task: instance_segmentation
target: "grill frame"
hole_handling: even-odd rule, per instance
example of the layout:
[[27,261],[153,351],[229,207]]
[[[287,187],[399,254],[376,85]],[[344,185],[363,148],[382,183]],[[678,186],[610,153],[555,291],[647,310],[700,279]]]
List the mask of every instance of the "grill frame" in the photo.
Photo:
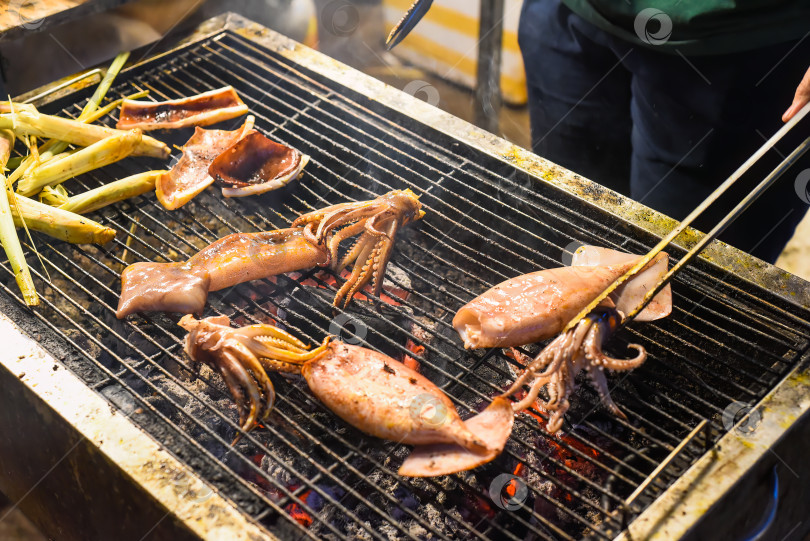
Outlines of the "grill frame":
[[[548,162],[435,109],[409,96],[396,92],[392,92],[390,88],[336,62],[236,16],[228,15],[209,22],[206,30],[214,28],[216,33],[225,29],[230,29],[326,77],[430,126],[449,136],[463,141],[479,150],[535,176],[540,177],[574,195],[585,205],[594,205],[614,214],[619,219],[630,222],[641,231],[660,235],[674,223],[638,204],[594,187],[591,183]],[[728,247],[714,243],[705,255],[715,263],[731,268],[743,260],[746,271],[735,276],[740,279],[740,288],[747,282],[776,292],[784,303],[782,307],[772,305],[775,310],[785,312],[785,305],[796,305],[796,298],[806,308],[809,293],[804,282]],[[683,236],[688,240],[696,238],[693,231]]]

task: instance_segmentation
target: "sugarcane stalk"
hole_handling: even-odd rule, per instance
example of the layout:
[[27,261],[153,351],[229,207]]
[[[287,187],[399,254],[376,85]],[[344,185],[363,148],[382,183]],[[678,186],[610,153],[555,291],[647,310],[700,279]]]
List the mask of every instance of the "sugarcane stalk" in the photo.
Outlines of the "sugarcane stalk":
[[[88,218],[72,212],[40,203],[32,199],[16,194],[17,203],[26,225],[30,229],[42,232],[60,240],[75,244],[90,243],[103,244],[115,238],[115,230],[98,223]],[[16,209],[12,207],[11,211],[16,227],[22,227],[23,223]]]
[[[42,114],[30,108],[25,108],[12,113],[0,114],[0,129],[11,129],[18,135],[32,135],[43,138],[54,139],[79,146],[86,147],[106,138],[127,133],[125,131],[94,124],[87,124],[77,120]],[[167,158],[170,153],[169,147],[163,143],[149,136],[143,135],[132,155],[162,158]]]
[[105,206],[145,193],[154,189],[157,179],[167,171],[156,170],[137,174],[112,182],[80,194],[70,197],[65,203],[58,206],[59,209],[70,211],[79,214],[85,214],[99,209]]
[[[63,154],[69,143],[54,139],[50,139],[38,148],[40,164],[35,163],[34,157],[30,155],[10,158],[9,163],[9,169],[14,170],[14,174],[10,177],[12,184],[18,180],[27,171],[29,167],[40,165],[45,162]],[[133,99],[145,96],[149,94],[149,90],[144,90],[114,101],[81,120],[83,123],[90,123],[99,119],[118,107],[122,103],[124,99]]]
[[91,170],[102,167],[131,155],[141,139],[142,133],[136,129],[106,138],[63,158],[51,160],[25,173],[18,185],[17,192],[25,196],[29,196],[37,193],[42,187],[57,184]]
[[[35,306],[39,304],[39,299],[16,230],[8,193],[5,187],[7,180],[4,174],[0,173],[0,180],[2,184],[0,188],[0,241],[6,254],[17,284],[23,296],[24,302],[29,306]],[[1,131],[0,136],[0,170],[7,162],[14,143],[14,134],[9,131]]]

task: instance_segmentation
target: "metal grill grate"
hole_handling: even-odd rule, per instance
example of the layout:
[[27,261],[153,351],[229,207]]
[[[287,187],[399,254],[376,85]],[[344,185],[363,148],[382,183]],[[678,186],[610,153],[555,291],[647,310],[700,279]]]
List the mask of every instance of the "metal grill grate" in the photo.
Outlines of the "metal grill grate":
[[[423,346],[422,371],[450,395],[464,418],[479,410],[514,377],[515,362],[496,351],[465,352],[449,323],[457,308],[495,283],[518,274],[560,265],[566,247],[576,240],[643,254],[655,241],[645,232],[486,155],[369,100],[229,31],[123,72],[109,99],[146,89],[155,100],[176,98],[232,84],[257,118],[257,128],[313,157],[303,176],[290,187],[255,199],[225,200],[211,188],[179,211],[165,212],[150,193],[101,211],[94,217],[118,232],[108,247],[72,246],[34,235],[49,277],[32,265],[44,304],[36,310],[15,310],[17,324],[48,338],[46,346],[63,353],[64,363],[244,510],[279,536],[376,539],[437,538],[546,539],[611,538],[705,451],[698,439],[673,452],[702,420],[708,419],[707,444],[723,435],[722,412],[732,401],[758,401],[786,372],[808,346],[808,314],[780,303],[776,297],[703,263],[687,269],[674,283],[674,314],[664,321],[629,327],[613,341],[617,354],[628,341],[644,344],[650,355],[646,365],[628,375],[610,379],[614,397],[629,417],[625,422],[598,408],[596,393],[586,385],[579,389],[561,439],[550,436],[541,428],[542,413],[520,415],[504,454],[487,466],[462,474],[434,479],[402,479],[394,473],[410,448],[364,436],[344,423],[313,399],[301,381],[273,375],[280,399],[265,427],[246,435],[234,449],[229,444],[237,427],[234,407],[219,378],[194,375],[184,354],[176,316],[146,315],[119,321],[114,318],[123,267],[132,261],[181,261],[224,234],[286,227],[299,213],[347,200],[368,199],[392,189],[410,187],[420,194],[428,216],[400,234],[388,278],[410,295],[404,305],[376,315],[370,304],[357,302],[351,310],[387,321],[386,329],[369,331],[368,341],[390,353],[411,355],[406,339]],[[225,314],[243,324],[277,318],[281,310],[291,331],[316,343],[329,331],[333,313],[325,306],[310,307],[317,295],[288,276],[253,283],[210,294],[206,315]],[[161,164],[131,159],[69,182],[71,194]],[[490,483],[502,473],[517,474],[529,493],[517,510],[501,509],[489,496]],[[45,110],[76,117],[90,92],[82,92],[54,103]],[[6,261],[1,284],[5,295],[21,303]],[[158,135],[169,144],[182,145],[189,133]],[[334,295],[334,288],[312,272],[304,274]],[[651,481],[647,477],[669,457],[664,473]],[[642,494],[625,506],[625,499],[643,484]]]

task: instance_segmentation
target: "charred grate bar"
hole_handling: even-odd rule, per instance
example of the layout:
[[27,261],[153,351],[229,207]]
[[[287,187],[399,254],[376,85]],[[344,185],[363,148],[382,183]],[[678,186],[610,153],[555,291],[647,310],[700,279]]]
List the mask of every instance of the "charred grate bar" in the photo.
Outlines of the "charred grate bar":
[[[166,213],[150,193],[99,212],[96,218],[118,232],[108,247],[73,246],[34,235],[44,268],[32,265],[44,304],[35,310],[13,309],[14,321],[45,341],[73,371],[249,515],[279,537],[398,539],[548,539],[613,538],[726,432],[721,415],[732,402],[756,403],[795,365],[808,346],[810,314],[703,261],[684,271],[674,283],[674,313],[668,320],[627,328],[613,342],[616,355],[631,341],[645,345],[650,358],[640,370],[610,379],[614,398],[628,416],[627,422],[602,411],[595,392],[585,384],[576,394],[561,438],[545,433],[543,412],[520,415],[503,455],[491,463],[468,473],[433,479],[406,479],[395,474],[409,447],[364,436],[316,402],[301,381],[271,374],[279,394],[276,409],[262,429],[244,436],[234,449],[229,444],[237,428],[235,409],[221,380],[205,370],[195,375],[183,353],[177,316],[147,315],[120,321],[114,318],[123,267],[132,261],[180,261],[226,233],[284,228],[300,213],[338,202],[367,199],[390,190],[409,187],[419,193],[428,213],[423,221],[401,232],[388,274],[391,285],[408,293],[407,300],[377,312],[370,302],[355,302],[348,313],[369,323],[366,342],[391,355],[416,357],[424,374],[446,390],[464,417],[475,413],[512,381],[520,367],[499,351],[466,352],[449,323],[459,307],[495,283],[518,274],[561,265],[573,242],[592,243],[643,254],[657,239],[633,225],[452,138],[354,92],[232,32],[223,32],[123,72],[108,99],[148,89],[152,100],[173,99],[232,84],[256,117],[257,128],[313,157],[302,177],[287,188],[258,197],[227,201],[210,189],[182,209]],[[205,315],[225,314],[240,324],[275,320],[314,343],[335,329],[335,316],[328,304],[336,284],[313,271],[300,276],[250,283],[211,294]],[[130,159],[71,181],[67,188],[74,193],[163,163]],[[69,95],[42,110],[76,117],[90,94],[89,90]],[[8,264],[3,262],[2,290],[11,303],[21,304]],[[168,144],[182,145],[189,134],[158,134]],[[684,441],[704,419],[707,429],[691,441]],[[660,476],[647,478],[664,463]]]

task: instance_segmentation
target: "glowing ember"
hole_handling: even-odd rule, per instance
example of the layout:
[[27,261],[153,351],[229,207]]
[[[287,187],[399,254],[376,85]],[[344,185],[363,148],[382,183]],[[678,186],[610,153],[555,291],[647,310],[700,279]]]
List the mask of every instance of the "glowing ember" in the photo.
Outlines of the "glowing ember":
[[[514,497],[518,488],[518,483],[517,479],[512,479],[504,488],[504,490],[510,498]],[[523,475],[526,470],[526,466],[522,463],[518,463],[513,473],[517,478],[523,477]]]
[[[406,344],[406,348],[417,356],[422,356],[425,352],[426,348],[423,346],[415,343],[409,338]],[[408,355],[404,355],[402,362],[408,367],[418,372],[420,368],[420,362],[415,358]]]
[[285,506],[285,511],[287,511],[293,519],[303,526],[307,528],[311,526],[313,522],[313,518],[296,503],[291,503]]

